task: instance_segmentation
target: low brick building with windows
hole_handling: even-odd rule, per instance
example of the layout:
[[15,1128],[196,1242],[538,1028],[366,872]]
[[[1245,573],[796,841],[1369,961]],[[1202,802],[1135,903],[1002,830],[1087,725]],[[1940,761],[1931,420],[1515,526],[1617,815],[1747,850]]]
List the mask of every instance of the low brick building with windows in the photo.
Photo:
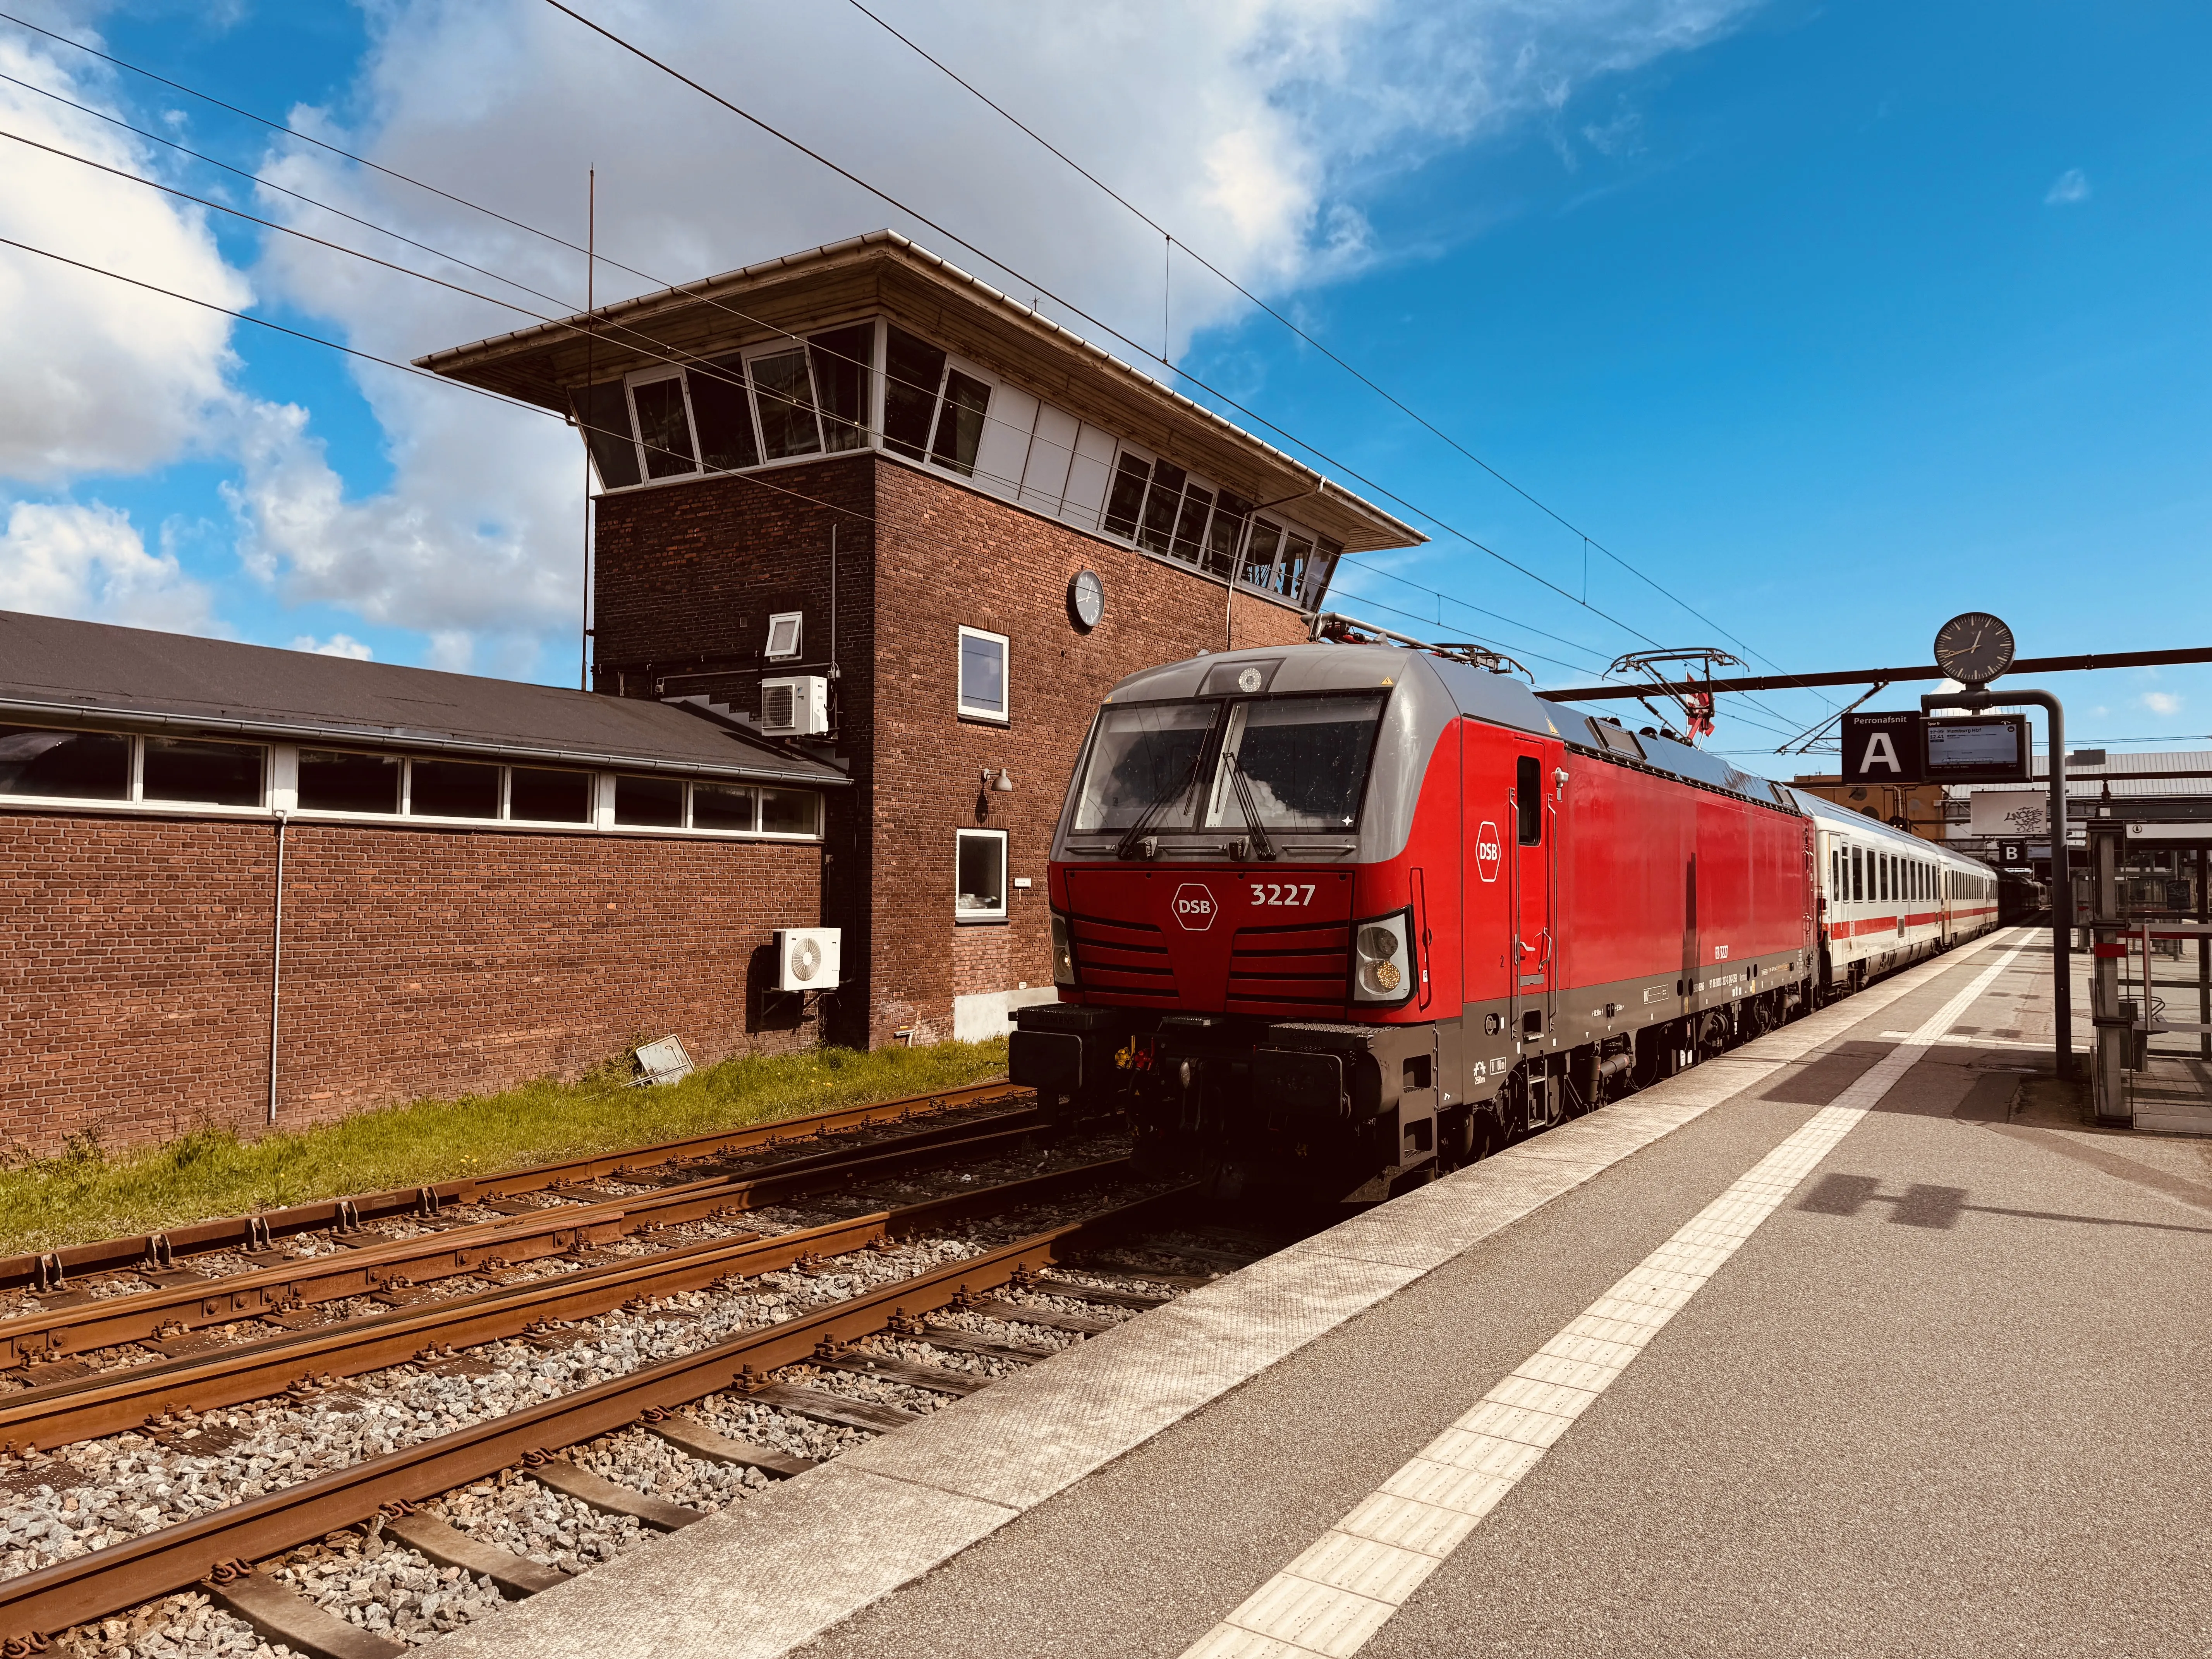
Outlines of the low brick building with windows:
[[684,702],[850,771],[852,804],[823,850],[823,921],[844,929],[844,980],[829,1030],[863,1044],[1002,1034],[1009,1007],[1052,993],[1044,875],[1052,830],[1096,706],[1113,683],[1140,667],[1223,647],[1303,641],[1343,553],[1411,545],[1420,534],[1214,414],[896,235],[881,232],[421,359],[422,367],[570,415],[584,432],[597,473],[592,684],[618,700]]
[[772,988],[771,934],[821,919],[824,840],[848,835],[850,782],[839,769],[744,735],[707,710],[22,614],[0,613],[0,1148],[44,1154],[78,1134],[117,1143],[167,1137],[200,1127],[295,1126],[422,1095],[497,1088],[544,1073],[573,1075],[644,1038],[677,1033],[702,1062],[814,1042],[818,1010]]

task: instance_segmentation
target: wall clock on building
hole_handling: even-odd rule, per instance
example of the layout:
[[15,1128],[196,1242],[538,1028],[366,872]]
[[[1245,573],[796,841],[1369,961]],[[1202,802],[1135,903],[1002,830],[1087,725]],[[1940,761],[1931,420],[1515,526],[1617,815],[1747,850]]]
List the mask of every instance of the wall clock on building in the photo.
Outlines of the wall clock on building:
[[1104,595],[1102,580],[1095,572],[1086,569],[1079,573],[1071,581],[1068,592],[1068,605],[1071,617],[1078,626],[1085,630],[1094,628],[1103,617]]
[[2012,631],[2002,620],[1989,613],[1968,612],[1952,618],[1939,629],[1934,646],[1937,664],[1948,676],[1968,686],[1981,687],[2004,673],[2014,659],[2015,642]]

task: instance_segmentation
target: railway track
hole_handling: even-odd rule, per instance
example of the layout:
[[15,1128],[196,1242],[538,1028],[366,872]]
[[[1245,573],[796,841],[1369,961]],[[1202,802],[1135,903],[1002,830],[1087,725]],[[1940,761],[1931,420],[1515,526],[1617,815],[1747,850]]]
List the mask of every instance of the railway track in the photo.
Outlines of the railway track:
[[[1066,1280],[1051,1270],[1170,1219],[1188,1188],[1126,1200],[1134,1174],[1122,1158],[1094,1158],[960,1191],[952,1165],[1027,1166],[1039,1127],[1015,1114],[898,1133],[869,1146],[585,1202],[345,1249],[197,1286],[169,1285],[35,1315],[21,1340],[88,1344],[100,1334],[139,1328],[180,1291],[253,1297],[314,1273],[378,1274],[399,1304],[326,1324],[253,1321],[257,1336],[40,1382],[0,1399],[2,1483],[47,1495],[84,1476],[55,1449],[106,1435],[186,1468],[243,1438],[236,1407],[295,1414],[344,1397],[344,1378],[481,1380],[515,1358],[592,1340],[593,1319],[685,1334],[719,1316],[689,1304],[748,1304],[769,1274],[803,1285],[851,1284],[850,1293],[708,1337],[547,1398],[491,1410],[461,1426],[0,1581],[0,1655],[39,1653],[48,1638],[75,1627],[80,1653],[139,1651],[85,1641],[97,1622],[195,1588],[270,1641],[349,1659],[405,1651],[398,1644],[339,1618],[291,1585],[309,1581],[280,1559],[342,1528],[368,1527],[367,1551],[400,1547],[429,1571],[513,1596],[543,1589],[567,1574],[465,1531],[465,1517],[412,1508],[487,1477],[531,1482],[599,1513],[665,1531],[704,1512],[611,1482],[562,1451],[601,1436],[649,1434],[668,1455],[763,1479],[799,1472],[811,1460],[723,1432],[682,1407],[710,1397],[850,1433],[891,1429],[915,1414],[877,1394],[953,1400],[1167,1296],[1175,1275],[1117,1268],[1122,1285]],[[497,1238],[590,1249],[595,1229],[627,1227],[633,1235],[811,1197],[846,1203],[857,1183],[908,1177],[927,1170],[943,1176],[940,1195],[768,1233],[742,1228],[613,1260],[566,1261],[548,1275],[411,1304],[395,1280],[461,1254],[481,1265]],[[1095,1212],[992,1243],[1015,1212],[1089,1201]],[[951,1259],[898,1256],[931,1237]],[[1208,1246],[1186,1243],[1186,1261],[1206,1266]],[[881,1279],[893,1261],[919,1269]]]
[[340,1234],[394,1218],[434,1215],[448,1208],[494,1203],[608,1179],[653,1178],[672,1167],[768,1152],[800,1142],[906,1126],[917,1120],[1032,1101],[1033,1091],[999,1080],[961,1088],[817,1112],[648,1146],[567,1159],[410,1188],[399,1188],[209,1221],[165,1231],[0,1258],[0,1291],[20,1288],[45,1297],[72,1296],[70,1280],[97,1273],[175,1271],[179,1258],[222,1252],[248,1255],[269,1251],[280,1241],[317,1231]]

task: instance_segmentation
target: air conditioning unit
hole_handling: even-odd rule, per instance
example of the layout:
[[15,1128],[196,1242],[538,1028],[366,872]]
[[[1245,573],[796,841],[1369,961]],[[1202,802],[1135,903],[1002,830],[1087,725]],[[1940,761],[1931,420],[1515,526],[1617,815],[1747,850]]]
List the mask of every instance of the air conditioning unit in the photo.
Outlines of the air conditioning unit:
[[774,939],[776,963],[775,989],[783,992],[821,991],[834,988],[840,983],[841,929],[830,927],[775,929]]
[[760,729],[764,735],[818,737],[829,732],[829,681],[825,676],[797,676],[762,680]]

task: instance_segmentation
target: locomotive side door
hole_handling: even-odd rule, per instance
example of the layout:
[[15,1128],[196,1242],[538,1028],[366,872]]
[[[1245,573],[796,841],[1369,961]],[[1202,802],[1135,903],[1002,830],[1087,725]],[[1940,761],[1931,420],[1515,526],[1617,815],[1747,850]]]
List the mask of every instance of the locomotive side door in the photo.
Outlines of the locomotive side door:
[[1510,963],[1516,1039],[1522,1042],[1547,1036],[1552,1027],[1559,957],[1555,932],[1557,802],[1552,775],[1556,760],[1539,742],[1526,739],[1517,747],[1509,797],[1513,935]]

